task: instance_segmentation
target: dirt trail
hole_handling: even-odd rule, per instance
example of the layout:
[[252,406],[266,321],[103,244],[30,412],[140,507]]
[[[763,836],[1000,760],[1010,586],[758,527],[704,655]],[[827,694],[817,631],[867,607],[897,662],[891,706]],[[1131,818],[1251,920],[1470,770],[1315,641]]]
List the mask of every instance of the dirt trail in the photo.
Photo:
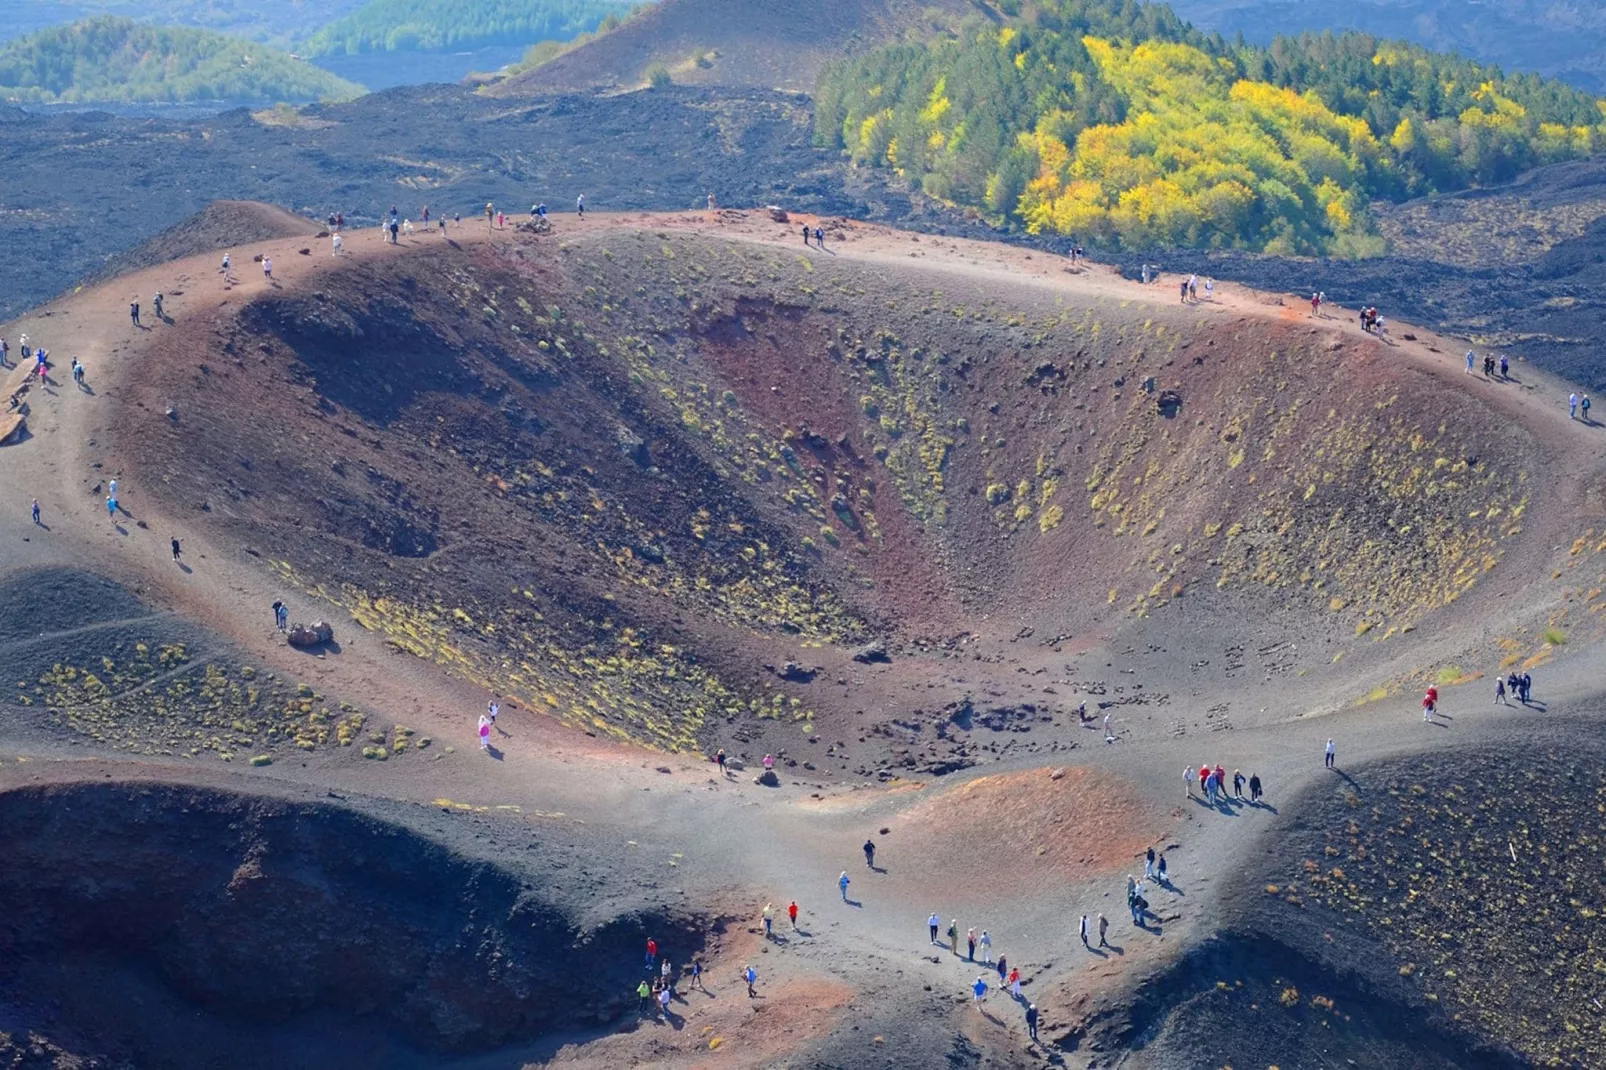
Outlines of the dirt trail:
[[[388,798],[510,806],[633,831],[633,842],[685,856],[675,875],[699,896],[752,896],[751,912],[774,901],[786,940],[762,955],[772,998],[813,1004],[794,1037],[770,1023],[757,1028],[724,1008],[710,1022],[736,1039],[750,1030],[755,1052],[780,1052],[817,1038],[838,1021],[844,982],[863,992],[886,991],[888,969],[910,974],[895,984],[896,1005],[951,1016],[972,968],[923,945],[926,912],[991,929],[997,948],[1031,971],[1034,999],[1102,988],[1178,950],[1188,934],[1208,922],[1208,894],[1230,859],[1246,850],[1271,820],[1271,812],[1211,813],[1182,794],[1181,766],[1226,751],[1240,767],[1265,770],[1274,800],[1321,775],[1321,740],[1340,735],[1346,762],[1440,745],[1401,723],[1399,712],[1376,706],[1209,739],[1146,738],[1075,752],[1076,764],[1100,766],[1137,812],[1126,829],[1102,816],[1117,854],[1048,855],[1056,870],[1026,874],[1026,892],[1005,897],[990,875],[1015,863],[972,829],[947,843],[944,824],[977,817],[961,785],[925,785],[897,793],[841,787],[800,805],[796,788],[771,791],[741,780],[718,781],[698,756],[664,756],[606,742],[519,709],[504,714],[506,761],[441,761],[404,774],[375,764],[318,761],[247,772],[310,788],[339,787]],[[285,597],[298,621],[336,612],[283,589],[260,559],[211,544],[153,504],[137,471],[117,471],[104,441],[111,414],[144,362],[160,352],[163,324],[131,327],[127,302],[162,291],[176,320],[203,308],[243,303],[269,289],[309,289],[328,270],[361,271],[363,264],[429,244],[469,246],[510,236],[467,222],[448,234],[419,233],[392,249],[377,230],[346,233],[343,258],[331,257],[327,240],[291,239],[235,251],[232,284],[210,255],[161,265],[42,308],[0,329],[12,343],[22,331],[49,349],[57,368],[51,385],[26,389],[31,440],[0,452],[0,541],[29,543],[17,561],[86,565],[106,572],[162,606],[211,628],[271,666],[408,722],[475,760],[474,724],[487,696],[390,647],[343,615],[333,617],[341,652],[309,657],[281,643],[268,606]],[[1078,270],[1042,253],[826,220],[773,224],[760,215],[727,213],[560,218],[549,249],[574,229],[689,230],[819,256],[991,280],[1154,306],[1175,303],[1174,283],[1140,286],[1092,263]],[[1398,323],[1392,347],[1362,332],[1345,310],[1318,321],[1284,299],[1216,282],[1214,300],[1196,305],[1196,314],[1304,324],[1349,346],[1376,347],[1452,389],[1465,389],[1459,345]],[[1565,384],[1523,367],[1521,384],[1471,383],[1496,410],[1539,431],[1555,454],[1559,497],[1572,496],[1601,471],[1600,428],[1567,420]],[[1168,850],[1179,894],[1155,894],[1162,931],[1138,934],[1122,923],[1121,882],[1144,844]],[[558,1065],[620,1064],[643,1055],[692,1066],[709,1040],[692,1028],[670,1058],[648,1035],[610,1039],[599,1052],[565,1050]],[[194,767],[95,761],[24,765],[0,765],[0,787],[34,778],[123,774],[195,776]],[[1121,928],[1121,953],[1088,955],[1075,940],[1075,917],[1102,912]],[[1025,1049],[1019,1013],[961,1020],[1005,1053]],[[1048,794],[1062,783],[1042,761],[1015,763],[1012,775]],[[1469,722],[1455,729],[1461,738],[1513,738],[1517,725]],[[804,222],[829,228],[825,252],[803,249],[796,229]],[[787,933],[783,905],[794,896],[804,904],[807,937]],[[127,515],[108,521],[102,484],[115,475]],[[1013,816],[1011,848],[1028,850],[1035,831],[1025,811]],[[867,834],[880,841],[883,873],[868,871],[857,849]],[[61,380],[73,355],[87,367],[86,391]],[[46,529],[32,526],[26,507],[37,496]],[[273,259],[272,281],[249,258],[260,251]],[[844,904],[834,882],[844,869],[853,881]],[[169,538],[183,543],[183,566],[170,560]],[[1066,1012],[1047,1002],[1047,1020],[1064,1023]],[[759,955],[754,938],[730,954]],[[40,760],[66,752],[40,747]]]

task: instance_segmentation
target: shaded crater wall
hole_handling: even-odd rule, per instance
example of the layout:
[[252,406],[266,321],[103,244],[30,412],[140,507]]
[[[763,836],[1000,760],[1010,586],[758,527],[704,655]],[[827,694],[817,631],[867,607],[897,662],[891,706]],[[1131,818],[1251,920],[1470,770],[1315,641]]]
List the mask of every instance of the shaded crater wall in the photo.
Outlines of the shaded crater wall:
[[99,952],[142,965],[204,1013],[245,1024],[290,1022],[303,1013],[335,1008],[422,1048],[440,1051],[483,1049],[614,1018],[633,986],[647,929],[678,957],[700,947],[699,928],[688,919],[636,916],[617,918],[591,930],[512,871],[465,858],[404,828],[339,808],[179,787],[111,784],[27,789],[0,795],[0,986],[17,980],[29,962],[80,951]]

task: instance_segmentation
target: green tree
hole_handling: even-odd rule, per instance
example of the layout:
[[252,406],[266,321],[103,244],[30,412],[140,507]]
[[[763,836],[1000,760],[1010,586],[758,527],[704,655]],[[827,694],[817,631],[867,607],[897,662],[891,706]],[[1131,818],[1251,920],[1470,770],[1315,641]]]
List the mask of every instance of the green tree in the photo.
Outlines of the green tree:
[[363,94],[362,88],[266,46],[203,30],[149,26],[120,18],[104,17],[53,28],[0,45],[0,98],[25,103],[150,102],[218,101],[249,104],[347,99]]

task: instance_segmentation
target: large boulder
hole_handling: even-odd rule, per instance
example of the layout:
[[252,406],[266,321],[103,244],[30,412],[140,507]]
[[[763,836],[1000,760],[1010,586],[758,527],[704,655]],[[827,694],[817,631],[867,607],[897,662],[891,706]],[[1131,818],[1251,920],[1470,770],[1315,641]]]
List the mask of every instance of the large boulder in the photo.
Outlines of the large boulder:
[[300,648],[310,648],[330,643],[333,639],[333,630],[331,625],[323,620],[308,624],[298,623],[291,626],[287,637],[290,645]]

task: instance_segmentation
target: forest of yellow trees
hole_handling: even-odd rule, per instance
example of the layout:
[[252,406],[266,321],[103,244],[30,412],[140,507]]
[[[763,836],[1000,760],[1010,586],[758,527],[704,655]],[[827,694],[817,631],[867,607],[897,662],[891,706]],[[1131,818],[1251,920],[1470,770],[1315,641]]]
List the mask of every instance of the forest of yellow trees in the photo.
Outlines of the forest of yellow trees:
[[1370,255],[1383,251],[1368,211],[1369,203],[1507,179],[1529,166],[1588,154],[1606,146],[1606,105],[1559,83],[1532,77],[1509,78],[1469,61],[1356,34],[1281,40],[1263,49],[1203,36],[1161,7],[1058,1],[1030,8],[1004,25],[972,25],[954,41],[890,47],[828,68],[817,91],[817,136],[863,165],[892,168],[936,199],[978,207],[997,222],[1124,247],[1232,247],[1287,254]]

